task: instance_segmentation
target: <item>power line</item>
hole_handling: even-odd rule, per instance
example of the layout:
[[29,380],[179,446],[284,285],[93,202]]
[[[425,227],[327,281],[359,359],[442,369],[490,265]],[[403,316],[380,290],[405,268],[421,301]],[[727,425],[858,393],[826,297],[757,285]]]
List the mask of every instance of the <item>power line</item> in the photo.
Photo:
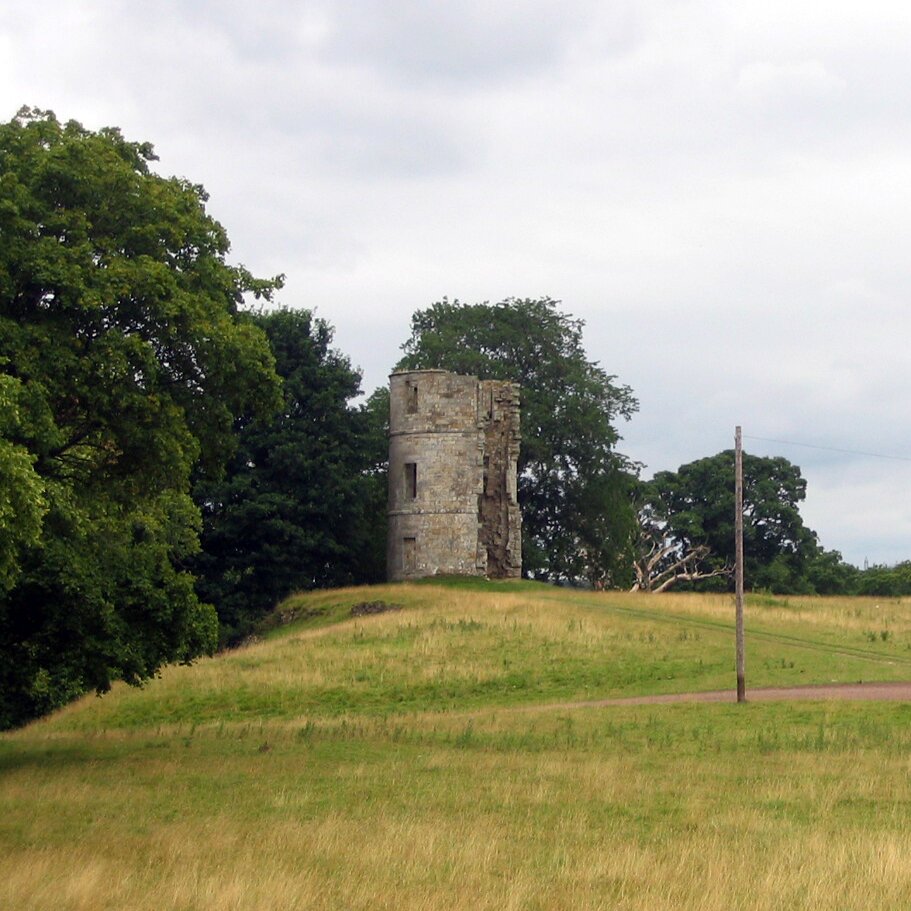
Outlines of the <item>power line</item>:
[[911,462],[911,457],[900,456],[878,453],[824,446],[784,440],[759,437],[743,434],[743,439],[748,439],[784,445],[788,445],[847,454],[901,461]]

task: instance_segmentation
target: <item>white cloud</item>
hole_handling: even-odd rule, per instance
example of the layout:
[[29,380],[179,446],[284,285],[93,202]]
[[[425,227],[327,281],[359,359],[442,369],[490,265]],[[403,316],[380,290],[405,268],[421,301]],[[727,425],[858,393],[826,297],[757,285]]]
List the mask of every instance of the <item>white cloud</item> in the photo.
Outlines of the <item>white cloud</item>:
[[[593,0],[573,0],[559,5],[545,0],[502,0],[493,4],[480,0],[459,0],[443,4],[428,4],[419,0],[363,0],[330,4],[322,8],[332,10],[327,49],[331,60],[367,66],[372,72],[391,75],[412,90],[424,83],[450,90],[476,90],[496,83],[549,69],[562,59],[574,34],[587,29],[598,6]],[[621,13],[612,15],[613,40],[622,45],[626,40],[632,6],[622,2],[618,6]]]
[[[756,435],[911,456],[911,368],[908,361],[911,197],[911,6],[886,0],[792,3],[785,0],[650,0],[601,5],[590,0],[522,3],[276,0],[255,4],[168,0],[147,9],[113,0],[8,0],[0,11],[0,106],[9,117],[25,102],[92,125],[119,124],[130,138],[152,140],[163,169],[206,184],[213,211],[230,231],[236,257],[261,274],[288,273],[284,303],[317,308],[337,329],[337,344],[365,369],[368,388],[383,382],[408,331],[409,314],[446,294],[470,301],[550,294],[585,321],[588,352],[640,396],[642,412],[622,428],[625,451],[657,471],[730,447],[735,423]],[[826,544],[859,559],[911,554],[909,520],[891,475],[880,485],[877,467],[858,461],[855,476],[833,474],[821,450],[787,450],[809,478],[808,520]]]
[[845,80],[832,73],[818,59],[797,62],[777,63],[762,61],[747,63],[740,68],[737,79],[737,90],[750,98],[776,99],[792,97],[814,100],[820,97],[844,90],[846,84]]

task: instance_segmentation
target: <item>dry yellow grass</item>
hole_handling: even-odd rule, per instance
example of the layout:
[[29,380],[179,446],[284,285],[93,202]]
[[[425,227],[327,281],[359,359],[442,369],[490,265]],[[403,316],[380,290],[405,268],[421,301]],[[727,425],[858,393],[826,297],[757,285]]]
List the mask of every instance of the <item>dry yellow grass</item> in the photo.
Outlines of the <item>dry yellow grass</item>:
[[[0,864],[0,907],[80,909],[337,909],[501,908],[540,909],[905,908],[911,885],[911,834],[905,810],[911,800],[907,758],[872,754],[860,762],[853,752],[782,752],[760,758],[724,747],[719,755],[674,755],[674,746],[619,750],[599,745],[516,750],[382,740],[376,728],[349,739],[302,745],[286,731],[264,728],[247,747],[220,751],[214,736],[162,748],[179,754],[164,762],[132,737],[98,738],[99,754],[39,775],[22,766],[5,776],[4,802],[30,795],[34,814],[20,845],[4,851]],[[719,707],[705,707],[689,717],[729,727],[730,715],[710,718]],[[502,735],[515,731],[516,716],[505,713],[488,727]],[[585,711],[576,723],[579,737],[604,719]],[[533,716],[544,738],[563,723]],[[660,718],[675,731],[678,711],[664,708]],[[637,715],[626,709],[613,723],[637,723]],[[272,749],[260,753],[259,737],[271,738]],[[205,780],[220,784],[208,795]]]
[[[694,622],[727,623],[730,600],[723,598],[604,596],[544,591],[484,593],[420,587],[387,587],[369,595],[402,604],[403,610],[318,629],[287,629],[272,640],[186,668],[171,668],[141,692],[121,687],[104,699],[89,698],[45,721],[0,738],[0,908],[109,911],[271,911],[275,909],[498,909],[824,909],[906,909],[911,903],[911,706],[793,704],[637,706],[574,710],[530,707],[601,686],[598,695],[668,684],[695,687],[713,679],[712,661],[730,664],[730,633]],[[909,605],[889,602],[891,638],[870,643],[863,637],[878,616],[873,602],[763,604],[762,628],[788,636],[812,626],[814,640],[835,642],[832,652],[808,651],[829,673],[848,674],[860,659],[839,654],[837,646],[870,648],[870,665],[888,677],[911,629]],[[766,647],[798,663],[803,652],[770,639]],[[355,590],[313,596],[334,603],[365,598]],[[508,690],[509,680],[525,680],[528,691]],[[814,624],[793,620],[816,609]],[[767,670],[786,677],[799,667]]]
[[[747,595],[747,609],[754,624],[797,628],[805,632],[812,630],[858,632],[888,628],[898,635],[911,635],[911,599],[905,598],[821,596],[775,596]],[[732,597],[725,595],[702,595],[686,593],[667,593],[660,595],[637,595],[642,605],[664,612],[704,617],[729,623],[732,607]],[[626,603],[636,604],[634,599]]]

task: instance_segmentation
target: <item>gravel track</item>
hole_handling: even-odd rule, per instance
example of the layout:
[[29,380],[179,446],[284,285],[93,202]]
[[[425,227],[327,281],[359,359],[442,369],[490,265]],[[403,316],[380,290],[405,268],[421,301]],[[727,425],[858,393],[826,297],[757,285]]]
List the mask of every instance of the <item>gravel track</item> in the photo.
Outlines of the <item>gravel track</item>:
[[[821,684],[787,687],[767,687],[748,689],[746,695],[748,702],[840,700],[851,701],[911,701],[911,682],[860,683]],[[717,690],[690,693],[666,694],[558,703],[547,705],[553,709],[569,709],[595,707],[681,703],[699,703],[736,702],[736,690]]]

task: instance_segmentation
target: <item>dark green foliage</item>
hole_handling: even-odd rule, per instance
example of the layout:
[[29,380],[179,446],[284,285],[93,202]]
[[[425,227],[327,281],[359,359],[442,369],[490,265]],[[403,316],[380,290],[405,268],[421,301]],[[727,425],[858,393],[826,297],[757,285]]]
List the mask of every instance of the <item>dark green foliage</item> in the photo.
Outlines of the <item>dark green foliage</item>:
[[238,446],[223,480],[200,482],[194,494],[203,514],[202,552],[196,562],[200,597],[217,605],[223,641],[232,642],[249,633],[256,621],[282,598],[296,590],[382,580],[385,572],[385,514],[386,402],[380,395],[366,407],[354,408],[348,402],[360,392],[360,376],[345,357],[331,348],[332,329],[307,311],[281,310],[256,316],[254,322],[266,332],[275,355],[277,372],[283,379],[283,407],[270,423],[241,422],[238,426]]
[[27,420],[23,414],[23,405],[27,409],[24,386],[15,377],[0,373],[0,598],[18,577],[23,550],[40,539],[42,520],[47,508],[44,481],[34,468],[35,456],[24,446],[13,441],[22,438]]
[[635,513],[633,504],[635,499],[637,480],[634,474],[618,458],[614,463],[591,475],[583,476],[567,487],[567,513],[573,516],[576,524],[574,537],[563,536],[561,540],[570,546],[562,556],[570,579],[584,579],[596,588],[629,588],[634,578],[633,563],[635,556]]
[[856,594],[860,572],[855,566],[845,563],[839,551],[829,551],[819,545],[815,553],[811,553],[806,563],[806,578],[811,591],[821,595]]
[[890,597],[901,597],[911,595],[911,561],[903,561],[892,567],[880,565],[874,565],[862,571],[855,570],[853,593],[864,595]]
[[[88,689],[106,690],[115,678],[139,683],[165,662],[189,659],[215,646],[215,613],[197,599],[185,564],[198,547],[199,515],[188,495],[191,469],[215,476],[232,445],[233,424],[238,415],[267,412],[278,404],[278,384],[266,338],[238,309],[246,292],[267,296],[278,281],[262,281],[224,261],[229,245],[223,228],[206,214],[204,189],[183,180],[162,178],[151,172],[152,146],[125,141],[116,128],[90,132],[73,121],[62,126],[51,113],[26,110],[0,129],[0,575],[6,590],[0,601],[0,728],[21,722]],[[21,502],[8,509],[13,483]]]
[[614,450],[619,438],[615,425],[619,418],[628,419],[638,407],[631,390],[588,359],[582,345],[582,323],[557,310],[558,302],[545,298],[466,305],[445,299],[413,315],[411,338],[405,343],[399,369],[440,368],[488,379],[509,379],[522,385],[522,443],[519,461],[519,500],[523,517],[523,564],[525,574],[544,579],[576,581],[582,579],[618,584],[618,567],[631,561],[618,558],[634,535],[634,513],[629,496],[631,464]]
[[385,386],[376,389],[361,408],[358,420],[359,442],[362,458],[357,464],[362,475],[362,507],[364,536],[360,540],[355,561],[355,581],[361,584],[386,581],[387,507],[388,503],[389,399],[389,389]]
[[[797,506],[805,497],[806,485],[799,468],[783,458],[760,457],[744,454],[744,566],[746,587],[787,593],[811,592],[813,588],[807,577],[809,567],[819,551],[815,533],[804,526]],[[705,570],[734,564],[734,451],[728,451],[684,465],[676,472],[660,472],[642,486],[642,496],[655,519],[666,522],[666,534],[684,550],[707,544],[711,552],[702,563]],[[707,587],[733,584],[731,580],[720,578],[703,584]]]

